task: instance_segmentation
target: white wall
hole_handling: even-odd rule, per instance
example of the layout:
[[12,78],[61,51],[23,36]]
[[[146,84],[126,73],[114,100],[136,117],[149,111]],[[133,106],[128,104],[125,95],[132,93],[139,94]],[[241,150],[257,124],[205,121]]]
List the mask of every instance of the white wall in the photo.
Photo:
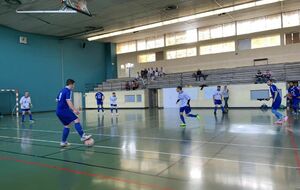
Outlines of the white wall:
[[[137,90],[133,91],[115,91],[118,99],[117,101],[119,109],[120,108],[145,108],[149,107],[148,99],[148,90]],[[86,93],[85,96],[85,107],[88,109],[93,108],[97,108],[97,106],[94,92],[92,93]],[[142,102],[125,102],[125,96],[127,95],[141,95],[142,97]],[[103,92],[104,96],[105,96],[104,105],[105,108],[109,108],[110,107],[110,103],[109,99],[112,94],[111,90],[106,92]]]
[[[251,90],[269,90],[268,86],[265,84],[243,84],[239,85],[227,85],[230,92],[229,105],[231,107],[260,107],[264,103],[271,107],[271,101],[268,102],[264,101],[251,100],[250,93]],[[212,85],[211,87],[205,88],[201,91],[199,87],[187,88],[183,89],[189,94],[193,94],[191,97],[191,107],[212,107],[214,106],[213,102],[212,97],[207,97],[209,91],[214,90],[218,87]],[[176,88],[170,88],[168,89],[161,89],[158,91],[159,101],[159,107],[170,108],[174,108],[179,106],[174,103],[176,103],[177,97]],[[286,83],[277,83],[276,86],[282,90],[284,96],[286,92]],[[284,98],[282,104],[286,106],[286,101]],[[195,90],[200,93],[194,93]]]

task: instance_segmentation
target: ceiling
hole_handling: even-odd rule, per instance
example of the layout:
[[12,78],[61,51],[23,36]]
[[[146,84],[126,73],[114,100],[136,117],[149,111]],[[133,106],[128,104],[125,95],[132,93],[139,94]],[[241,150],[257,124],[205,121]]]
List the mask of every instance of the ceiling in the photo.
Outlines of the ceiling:
[[[87,36],[89,35],[84,33],[92,29],[96,32],[100,30],[99,34],[151,23],[167,20],[178,17],[220,8],[220,6],[229,6],[235,4],[246,3],[254,0],[88,0],[88,6],[94,17],[90,17],[80,14],[16,14],[16,9],[28,10],[45,9],[49,10],[53,9],[56,10],[60,8],[61,4],[61,0],[20,0],[23,5],[13,5],[6,2],[7,1],[14,1],[12,0],[0,0],[0,25],[7,26],[21,31],[40,34],[63,37],[74,37]],[[179,9],[166,11],[165,8],[170,5],[177,5]],[[109,41],[122,41],[122,38],[113,38]],[[234,18],[227,15],[225,15],[226,19],[232,20]],[[291,1],[299,2],[299,0],[288,0]],[[181,23],[185,25],[187,23]]]

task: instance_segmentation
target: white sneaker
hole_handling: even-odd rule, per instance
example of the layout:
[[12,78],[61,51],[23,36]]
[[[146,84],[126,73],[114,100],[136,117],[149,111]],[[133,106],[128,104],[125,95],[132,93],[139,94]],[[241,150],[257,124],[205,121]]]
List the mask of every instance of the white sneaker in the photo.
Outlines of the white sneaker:
[[91,135],[82,134],[84,135],[81,137],[81,140],[82,142],[87,140],[91,138],[93,136]]
[[119,113],[116,113],[116,116],[119,116]]
[[61,142],[60,145],[61,147],[65,147],[70,146],[70,143],[66,142]]
[[30,123],[34,123],[35,121],[34,120],[30,120]]

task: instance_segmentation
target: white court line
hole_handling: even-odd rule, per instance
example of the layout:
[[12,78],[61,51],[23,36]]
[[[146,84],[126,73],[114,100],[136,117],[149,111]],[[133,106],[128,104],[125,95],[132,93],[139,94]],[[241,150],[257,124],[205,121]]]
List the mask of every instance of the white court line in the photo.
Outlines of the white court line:
[[[136,152],[149,153],[155,154],[159,154],[173,156],[177,156],[182,157],[204,159],[220,161],[237,163],[244,164],[248,164],[264,166],[273,167],[285,168],[292,169],[300,169],[300,167],[283,165],[274,164],[270,164],[255,162],[246,161],[242,161],[227,159],[213,157],[195,156],[184,154],[172,153],[155,151],[141,150],[137,149]],[[108,146],[104,146],[94,145],[93,147],[108,149],[110,149],[130,151],[129,148],[113,147]],[[59,144],[61,142],[57,141],[53,141],[38,139],[26,139],[32,141],[43,142]],[[17,139],[21,140],[23,138],[16,137],[4,136],[0,136],[0,138],[13,139]],[[85,146],[85,145],[77,143],[72,143],[73,145],[80,146]]]
[[[293,150],[300,151],[300,148],[296,148],[280,147],[268,146],[256,145],[242,144],[228,143],[216,142],[208,141],[188,140],[184,140],[168,138],[160,138],[152,137],[138,136],[110,135],[102,134],[88,133],[94,136],[114,137],[123,138],[141,139],[152,140],[166,141],[183,142],[188,142],[206,144],[211,144],[229,146],[247,147],[252,148],[261,148],[276,149],[289,150]],[[28,131],[41,132],[52,133],[61,134],[61,132],[60,131],[44,130],[24,129],[20,129],[21,130]],[[0,126],[0,131],[1,129],[10,130],[19,130],[15,128],[1,128]],[[71,134],[77,134],[77,132],[71,132]]]

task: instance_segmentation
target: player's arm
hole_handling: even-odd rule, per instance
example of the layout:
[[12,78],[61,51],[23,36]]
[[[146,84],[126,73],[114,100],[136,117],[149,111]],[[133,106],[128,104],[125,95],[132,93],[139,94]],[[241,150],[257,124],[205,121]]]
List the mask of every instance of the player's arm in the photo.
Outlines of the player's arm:
[[105,96],[103,94],[102,101],[106,100],[105,99]]
[[179,98],[176,102],[176,104],[178,104],[180,100]]
[[190,108],[190,100],[192,99],[188,99],[187,103],[187,107],[188,105]]
[[79,115],[80,113],[74,106],[71,100],[69,99],[66,100],[66,101],[69,107],[75,114]]

